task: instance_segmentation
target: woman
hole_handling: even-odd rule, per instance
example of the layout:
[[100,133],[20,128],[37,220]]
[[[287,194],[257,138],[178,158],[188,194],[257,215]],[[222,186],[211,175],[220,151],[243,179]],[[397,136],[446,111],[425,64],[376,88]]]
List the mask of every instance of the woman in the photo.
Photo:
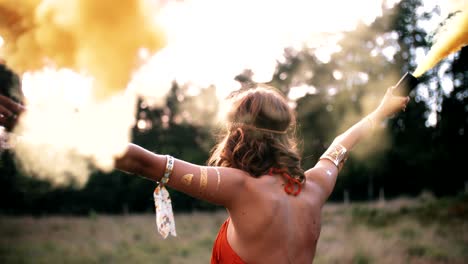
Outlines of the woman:
[[[209,162],[210,166],[201,166],[193,164],[164,155],[155,154],[131,143],[126,153],[116,161],[116,168],[131,173],[143,176],[200,199],[224,206],[228,210],[229,217],[221,227],[213,247],[211,263],[311,263],[314,257],[318,238],[320,233],[321,209],[334,188],[337,176],[344,163],[348,152],[361,140],[371,134],[376,124],[405,108],[410,98],[392,95],[393,88],[388,89],[379,106],[371,113],[336,138],[314,167],[304,171],[301,167],[301,160],[295,146],[294,128],[296,123],[294,114],[287,101],[278,91],[268,87],[259,87],[238,93],[231,98],[232,107],[227,116],[225,136],[214,149]],[[7,98],[0,96],[0,109],[6,109],[18,115],[20,107],[12,108],[13,101],[6,103]],[[158,188],[155,192],[157,198],[164,192],[164,188]],[[162,221],[161,225],[171,223]]]
[[227,117],[227,127],[225,136],[213,150],[208,167],[191,164],[181,160],[175,160],[172,167],[170,157],[154,154],[135,145],[130,145],[126,154],[116,162],[116,167],[121,170],[140,175],[159,182],[165,173],[169,178],[166,185],[191,196],[224,206],[228,210],[229,217],[221,228],[213,248],[211,263],[312,263],[320,231],[321,209],[334,188],[337,175],[342,167],[347,154],[359,141],[371,133],[375,125],[406,107],[409,98],[392,95],[393,88],[388,89],[379,106],[371,113],[336,138],[314,167],[304,172],[301,167],[301,159],[296,150],[294,134],[295,118],[292,110],[283,96],[272,88],[258,87],[237,94],[231,98],[232,106]]

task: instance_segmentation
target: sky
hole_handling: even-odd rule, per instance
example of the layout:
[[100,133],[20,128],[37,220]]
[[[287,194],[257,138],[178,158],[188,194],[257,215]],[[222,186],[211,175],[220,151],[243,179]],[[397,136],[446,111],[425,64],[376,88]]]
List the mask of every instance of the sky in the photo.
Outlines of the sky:
[[[247,0],[227,1],[200,0],[196,1],[173,2],[168,4],[160,17],[163,26],[168,31],[168,46],[150,60],[149,68],[163,69],[163,75],[180,83],[192,83],[197,86],[206,87],[212,84],[216,85],[218,96],[223,97],[239,85],[232,79],[246,68],[254,71],[253,80],[259,82],[267,82],[271,80],[277,61],[281,59],[285,47],[298,47],[305,45],[312,47],[321,47],[318,56],[326,61],[331,52],[339,51],[336,43],[340,36],[339,33],[344,30],[352,30],[359,20],[369,23],[382,14],[381,1],[371,0],[346,1],[342,0],[316,1],[282,0],[277,1]],[[367,8],[356,8],[356,6],[364,6]]]

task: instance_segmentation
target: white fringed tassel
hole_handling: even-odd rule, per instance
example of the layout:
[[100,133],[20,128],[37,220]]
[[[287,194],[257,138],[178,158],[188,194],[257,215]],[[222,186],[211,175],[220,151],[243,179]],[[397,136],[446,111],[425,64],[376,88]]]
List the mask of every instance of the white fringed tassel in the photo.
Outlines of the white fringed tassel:
[[161,187],[158,185],[154,191],[154,199],[156,215],[156,223],[158,231],[165,240],[170,233],[172,236],[176,236],[176,230],[174,217],[172,207],[172,203],[170,198],[169,193],[165,187]]

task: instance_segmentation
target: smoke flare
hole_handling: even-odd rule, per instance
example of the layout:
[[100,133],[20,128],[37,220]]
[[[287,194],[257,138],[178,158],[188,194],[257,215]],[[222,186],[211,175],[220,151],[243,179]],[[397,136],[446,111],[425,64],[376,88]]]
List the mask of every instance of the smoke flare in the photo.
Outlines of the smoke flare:
[[417,67],[413,75],[417,78],[436,65],[440,61],[449,55],[459,50],[464,46],[468,45],[468,1],[466,1],[458,6],[462,9],[456,11],[450,19],[448,19],[446,24],[436,36],[436,42],[431,48],[425,59]]

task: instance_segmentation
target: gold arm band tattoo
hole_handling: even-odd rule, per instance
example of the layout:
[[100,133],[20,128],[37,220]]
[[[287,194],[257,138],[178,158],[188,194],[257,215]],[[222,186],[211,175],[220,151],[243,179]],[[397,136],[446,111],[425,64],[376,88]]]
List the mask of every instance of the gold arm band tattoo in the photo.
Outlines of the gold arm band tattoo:
[[207,188],[208,176],[207,168],[205,167],[200,167],[200,174],[201,172],[200,179],[200,191],[204,191]]
[[187,186],[190,186],[192,182],[193,176],[195,175],[191,174],[185,174],[182,178],[182,180],[181,178],[183,184]]
[[338,167],[339,167],[339,165],[345,158],[347,153],[347,149],[343,146],[340,144],[332,144],[320,158],[321,159],[327,159],[331,161]]
[[217,174],[217,180],[216,193],[218,192],[220,184],[220,173],[218,169],[219,168],[214,167],[216,168],[214,168]]

